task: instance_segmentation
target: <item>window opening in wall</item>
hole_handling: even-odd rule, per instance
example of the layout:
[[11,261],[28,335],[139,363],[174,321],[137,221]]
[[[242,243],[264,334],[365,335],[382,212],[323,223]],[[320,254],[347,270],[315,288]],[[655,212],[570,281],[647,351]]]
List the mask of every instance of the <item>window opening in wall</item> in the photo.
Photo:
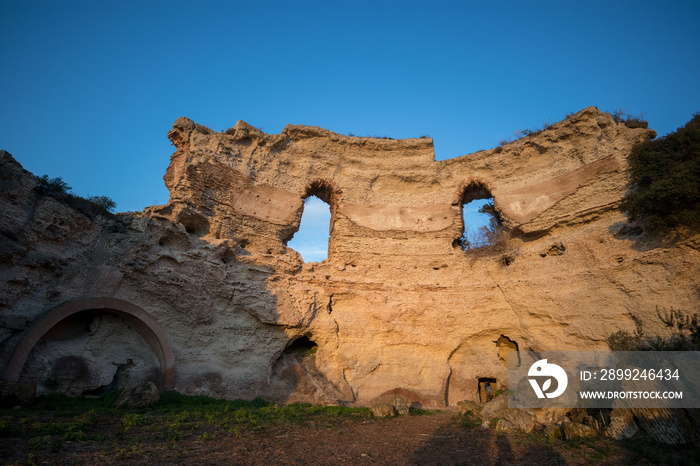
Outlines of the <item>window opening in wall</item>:
[[457,242],[464,251],[492,246],[500,241],[503,237],[504,232],[503,223],[499,212],[495,209],[493,197],[472,197],[465,193],[466,201],[462,205],[462,212],[464,227],[463,235]]
[[299,252],[305,262],[320,262],[327,259],[331,216],[330,208],[329,204],[321,200],[317,196],[313,195],[306,198],[304,205],[300,226],[299,230],[295,233],[293,237],[287,244],[287,246]]

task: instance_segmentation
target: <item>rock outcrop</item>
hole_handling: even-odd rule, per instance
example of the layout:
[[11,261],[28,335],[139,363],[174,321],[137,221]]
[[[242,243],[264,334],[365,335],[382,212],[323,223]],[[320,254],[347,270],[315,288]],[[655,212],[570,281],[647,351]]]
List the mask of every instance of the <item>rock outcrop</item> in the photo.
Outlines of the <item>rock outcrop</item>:
[[[320,128],[288,125],[279,135],[266,134],[241,121],[225,133],[217,133],[180,117],[167,135],[176,147],[164,179],[171,195],[168,204],[133,213],[89,218],[62,202],[35,191],[36,181],[7,152],[0,155],[0,350],[4,385],[33,385],[38,394],[64,388],[72,393],[95,393],[148,380],[163,388],[227,398],[265,397],[273,400],[368,404],[395,394],[417,406],[442,406],[477,397],[479,378],[494,380],[496,390],[507,380],[503,354],[509,350],[607,350],[605,338],[617,329],[634,330],[633,315],[644,320],[647,332],[665,332],[655,313],[657,307],[700,311],[697,296],[700,237],[661,244],[630,227],[618,205],[627,188],[627,156],[633,145],[653,135],[652,130],[628,128],[594,108],[587,108],[541,132],[498,148],[448,160],[434,161],[432,139],[389,140],[343,136]],[[330,205],[331,217],[328,260],[307,264],[285,244],[299,228],[305,198],[314,194]],[[492,196],[509,234],[492,247],[464,252],[456,243],[464,231],[461,206],[472,199]],[[53,377],[55,367],[74,355],[72,377]]]

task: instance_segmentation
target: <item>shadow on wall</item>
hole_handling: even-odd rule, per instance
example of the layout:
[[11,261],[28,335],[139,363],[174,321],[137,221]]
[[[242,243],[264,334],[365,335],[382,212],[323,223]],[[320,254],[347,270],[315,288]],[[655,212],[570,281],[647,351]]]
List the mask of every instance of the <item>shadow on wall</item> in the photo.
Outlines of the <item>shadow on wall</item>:
[[344,403],[354,401],[354,397],[349,387],[335,387],[317,367],[317,352],[319,348],[309,333],[290,342],[273,365],[269,386],[267,391],[272,400],[279,403],[309,402],[314,403]]

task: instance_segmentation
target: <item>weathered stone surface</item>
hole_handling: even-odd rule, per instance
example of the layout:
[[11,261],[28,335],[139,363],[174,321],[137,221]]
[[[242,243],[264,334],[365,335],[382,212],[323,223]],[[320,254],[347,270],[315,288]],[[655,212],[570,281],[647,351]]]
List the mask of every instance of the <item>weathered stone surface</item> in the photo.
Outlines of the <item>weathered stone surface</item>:
[[691,418],[686,414],[685,410],[665,408],[631,408],[630,411],[636,420],[637,425],[651,438],[660,443],[672,445],[689,444],[700,445],[700,434],[697,426]]
[[409,415],[411,404],[408,400],[399,394],[395,394],[392,398],[392,404],[397,414],[402,415]]
[[597,430],[587,425],[573,422],[563,422],[562,425],[562,430],[566,439],[570,439],[584,437],[595,437],[599,434]]
[[554,440],[558,440],[562,438],[562,430],[560,424],[549,424],[544,426],[543,432],[548,439]]
[[610,423],[604,431],[605,435],[617,440],[629,438],[635,435],[639,430],[639,429],[635,422],[633,413],[628,409],[614,409],[610,414]]
[[498,421],[496,421],[495,431],[498,432],[502,432],[506,433],[517,432],[518,428],[514,425],[507,421],[503,419],[498,419]]
[[386,417],[393,416],[395,413],[394,406],[389,403],[374,403],[371,409],[373,416],[378,417]]
[[561,424],[565,419],[570,410],[565,408],[537,408],[539,409],[534,409],[535,417],[537,423],[545,425],[556,424]]
[[147,381],[146,382],[132,385],[124,389],[115,401],[116,406],[125,405],[134,408],[143,408],[157,402],[160,398],[160,392],[154,383]]
[[508,409],[508,397],[504,396],[499,396],[484,405],[479,414],[480,414],[482,420],[483,426],[488,427],[492,418],[501,417],[504,412]]
[[521,408],[509,408],[502,411],[499,416],[499,420],[495,430],[500,431],[507,432],[514,431],[531,432],[537,424],[533,410]]
[[[634,330],[632,314],[644,320],[647,334],[667,332],[656,316],[656,306],[697,312],[698,235],[662,244],[632,231],[618,207],[627,185],[627,156],[632,146],[654,132],[626,127],[594,108],[587,108],[541,133],[498,148],[448,160],[434,161],[432,139],[386,140],[343,136],[320,128],[288,125],[279,135],[268,135],[240,121],[227,133],[216,133],[180,117],[168,134],[176,148],[164,178],[170,193],[169,203],[134,213],[88,218],[65,203],[33,191],[37,181],[4,151],[0,155],[0,369],[5,384],[18,382],[46,393],[52,369],[61,357],[80,356],[88,373],[57,383],[71,393],[98,391],[149,378],[155,369],[179,391],[231,398],[266,397],[278,402],[366,403],[399,392],[409,403],[435,407],[477,397],[479,378],[507,380],[507,350],[593,350],[606,348],[605,337],[618,329]],[[461,205],[477,185],[492,195],[511,232],[507,240],[492,249],[464,252],[454,243],[463,233]],[[307,264],[285,244],[299,226],[305,196],[316,195],[331,205],[329,259],[321,263]],[[59,305],[104,296],[137,305],[161,326],[169,342],[153,337],[152,328],[115,309],[89,309],[75,315],[27,348],[25,336]],[[307,358],[288,351],[301,337],[315,343],[316,351]],[[167,379],[163,350],[172,350],[174,367]],[[89,330],[96,317],[105,324]]]
[[482,406],[475,402],[470,400],[463,400],[456,403],[460,410],[460,415],[464,415],[468,412],[471,412],[476,415],[480,413]]

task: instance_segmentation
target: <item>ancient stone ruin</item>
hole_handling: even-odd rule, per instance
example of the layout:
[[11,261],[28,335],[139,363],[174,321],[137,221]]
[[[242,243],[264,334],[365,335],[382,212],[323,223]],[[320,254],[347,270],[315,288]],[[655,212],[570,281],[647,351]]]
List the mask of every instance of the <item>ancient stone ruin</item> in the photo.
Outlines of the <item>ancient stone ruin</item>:
[[[396,397],[426,407],[453,405],[462,400],[482,401],[486,381],[498,390],[506,382],[508,350],[607,350],[606,338],[616,330],[634,330],[633,315],[644,320],[648,333],[665,331],[656,317],[656,307],[698,311],[698,238],[662,243],[633,228],[618,206],[627,188],[627,156],[632,146],[655,133],[647,129],[631,129],[594,108],[587,108],[541,132],[497,148],[436,162],[431,138],[391,140],[345,136],[315,127],[289,125],[279,134],[267,134],[241,121],[224,133],[214,132],[186,118],[178,118],[168,136],[176,148],[164,178],[171,195],[168,204],[126,214],[87,216],[66,203],[35,191],[37,181],[6,152],[0,154],[0,346],[3,389],[32,395],[45,393],[98,394],[148,379],[162,389],[234,399],[260,397],[282,402],[378,404]],[[298,253],[285,245],[299,228],[305,198],[314,194],[330,205],[328,260],[305,264]],[[493,197],[504,230],[493,246],[465,251],[458,244],[463,233],[462,206],[473,199]]]

